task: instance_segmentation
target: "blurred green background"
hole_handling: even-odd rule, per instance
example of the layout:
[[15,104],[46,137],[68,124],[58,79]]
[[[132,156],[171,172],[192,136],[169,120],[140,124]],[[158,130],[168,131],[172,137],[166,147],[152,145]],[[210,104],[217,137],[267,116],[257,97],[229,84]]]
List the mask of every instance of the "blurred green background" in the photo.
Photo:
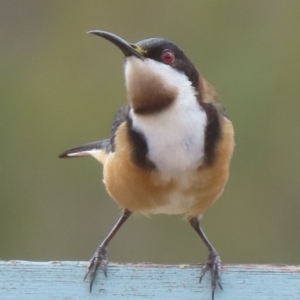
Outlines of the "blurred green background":
[[[300,0],[241,1],[237,0],[217,1],[34,1],[1,1],[0,8],[0,143],[1,147],[0,166],[0,259],[53,260],[88,260],[100,242],[119,217],[120,210],[107,194],[102,183],[102,167],[92,158],[68,160],[58,160],[57,155],[64,150],[85,143],[108,137],[114,113],[125,100],[123,57],[118,49],[105,40],[86,34],[89,29],[109,30],[132,42],[151,37],[165,37],[180,45],[206,78],[215,86],[234,124],[236,132],[236,149],[231,169],[230,181],[221,199],[205,214],[202,224],[205,232],[219,252],[224,263],[300,263],[300,157],[299,111],[300,104]],[[195,233],[180,216],[153,216],[148,217],[132,217],[109,245],[109,260],[119,262],[192,263],[206,261],[207,251]]]

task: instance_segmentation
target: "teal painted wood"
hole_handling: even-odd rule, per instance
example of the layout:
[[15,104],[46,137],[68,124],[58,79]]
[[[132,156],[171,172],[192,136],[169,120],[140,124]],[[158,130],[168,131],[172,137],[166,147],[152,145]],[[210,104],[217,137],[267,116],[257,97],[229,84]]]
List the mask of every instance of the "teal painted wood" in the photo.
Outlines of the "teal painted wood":
[[[94,284],[92,294],[89,293],[89,280],[83,281],[87,262],[54,262],[0,261],[0,300],[42,300],[63,299],[68,300],[99,299],[103,300],[114,299],[154,299],[191,300],[196,299],[211,300],[210,278],[208,273],[199,285],[200,265],[181,265],[125,264],[109,264],[108,271],[108,278],[105,278],[102,272],[99,273]],[[222,280],[224,291],[217,289],[214,300],[255,300],[278,299],[282,300],[293,299],[300,299],[300,266],[250,265],[225,265],[223,269]]]

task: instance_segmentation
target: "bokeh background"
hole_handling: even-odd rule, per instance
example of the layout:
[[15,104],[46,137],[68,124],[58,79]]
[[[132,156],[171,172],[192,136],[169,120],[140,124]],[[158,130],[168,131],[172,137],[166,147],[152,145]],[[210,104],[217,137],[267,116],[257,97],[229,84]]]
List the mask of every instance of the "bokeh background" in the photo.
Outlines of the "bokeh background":
[[[98,29],[111,31],[132,42],[151,37],[166,37],[180,45],[206,78],[215,86],[235,126],[236,134],[236,149],[231,169],[230,181],[221,199],[205,214],[202,225],[209,238],[220,253],[224,263],[276,263],[299,264],[300,260],[300,126],[300,0],[206,1],[142,1],[138,0],[122,1],[43,1],[1,1],[0,8],[0,211],[0,259],[49,260],[88,260],[120,215],[120,210],[107,194],[102,183],[102,167],[92,158],[65,160],[58,160],[57,155],[68,148],[107,137],[114,114],[125,99],[123,72],[123,57],[120,51],[110,43],[97,37],[86,34],[87,30]],[[109,260],[119,262],[193,263],[206,261],[207,251],[195,233],[180,216],[131,217],[109,246]]]

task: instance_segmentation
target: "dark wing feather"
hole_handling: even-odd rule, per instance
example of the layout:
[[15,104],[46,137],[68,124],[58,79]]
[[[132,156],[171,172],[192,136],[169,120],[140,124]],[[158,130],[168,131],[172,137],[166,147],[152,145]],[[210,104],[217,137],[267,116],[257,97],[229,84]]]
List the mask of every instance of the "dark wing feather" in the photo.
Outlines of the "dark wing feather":
[[125,104],[119,109],[115,116],[112,124],[110,142],[111,146],[111,150],[110,151],[114,152],[115,150],[115,136],[119,126],[124,122],[127,120],[128,114],[131,106],[129,104]]
[[59,155],[59,158],[72,158],[77,156],[67,156],[70,154],[85,152],[85,151],[98,150],[105,149],[107,153],[108,152],[109,152],[110,145],[110,141],[109,139],[105,139],[105,140],[98,141],[82,145],[78,147],[73,148],[65,151]]

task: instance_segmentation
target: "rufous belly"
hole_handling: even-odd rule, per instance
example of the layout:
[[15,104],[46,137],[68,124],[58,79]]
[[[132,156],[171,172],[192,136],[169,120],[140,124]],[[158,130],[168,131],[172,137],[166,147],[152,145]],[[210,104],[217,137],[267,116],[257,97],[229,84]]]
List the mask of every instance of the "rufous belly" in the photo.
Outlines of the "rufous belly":
[[131,145],[128,140],[126,123],[123,123],[119,128],[116,135],[116,151],[108,155],[104,165],[104,182],[109,193],[114,200],[122,207],[129,209],[131,212],[143,214],[183,214],[188,218],[202,215],[221,195],[228,179],[229,171],[229,165],[233,151],[234,146],[233,129],[231,122],[227,119],[223,117],[223,124],[222,137],[216,150],[215,160],[212,165],[202,166],[197,169],[177,174],[172,178],[166,179],[160,176],[159,171],[146,171],[138,167],[132,162],[131,155]]

